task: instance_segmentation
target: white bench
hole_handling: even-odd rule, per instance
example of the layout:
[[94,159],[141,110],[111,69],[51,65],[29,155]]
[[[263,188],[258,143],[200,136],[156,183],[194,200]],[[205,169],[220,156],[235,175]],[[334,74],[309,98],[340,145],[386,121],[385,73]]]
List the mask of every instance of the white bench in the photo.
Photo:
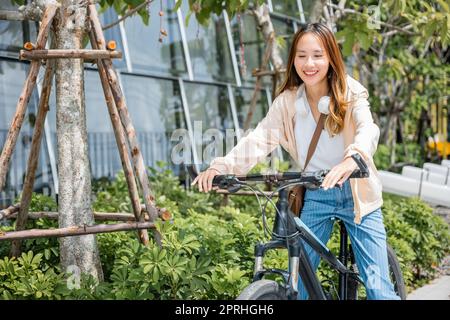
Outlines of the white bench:
[[450,166],[446,166],[427,162],[428,163],[424,163],[423,168],[426,169],[430,170],[431,172],[445,175],[449,175],[450,171]]
[[450,187],[448,186],[440,185],[430,182],[417,180],[417,179],[386,171],[380,169],[379,176],[383,187],[383,191],[403,196],[418,196],[423,200],[432,204],[450,207]]
[[423,181],[421,180],[426,181],[434,183],[440,185],[446,185],[450,186],[450,177],[445,175],[433,172],[429,170],[411,166],[404,166],[402,169],[402,175],[406,177],[412,178],[416,180]]
[[450,167],[450,160],[444,160],[446,159],[442,160],[441,165],[445,166]]

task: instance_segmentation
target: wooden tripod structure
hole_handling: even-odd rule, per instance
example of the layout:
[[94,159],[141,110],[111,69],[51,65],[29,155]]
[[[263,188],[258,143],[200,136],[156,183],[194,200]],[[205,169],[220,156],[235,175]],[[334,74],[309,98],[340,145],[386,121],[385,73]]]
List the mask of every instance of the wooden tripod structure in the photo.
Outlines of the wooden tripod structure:
[[[134,229],[138,231],[140,242],[146,245],[150,242],[146,229],[152,229],[156,243],[161,247],[161,236],[155,227],[155,221],[158,217],[165,221],[170,219],[170,213],[164,209],[157,208],[151,190],[143,158],[138,143],[135,130],[130,118],[122,90],[119,83],[117,74],[113,67],[111,59],[121,57],[121,53],[113,50],[112,46],[107,47],[94,1],[90,0],[88,6],[88,11],[90,26],[89,36],[93,50],[44,50],[51,24],[58,9],[57,5],[49,5],[44,13],[36,44],[27,43],[25,47],[28,51],[21,50],[20,58],[31,60],[30,69],[17,105],[16,111],[7,136],[0,158],[0,191],[4,187],[11,156],[14,148],[24,119],[26,108],[32,92],[36,84],[36,80],[41,64],[41,60],[46,60],[46,67],[31,146],[21,200],[19,205],[12,206],[0,212],[0,218],[16,216],[16,231],[0,233],[0,240],[13,240],[11,254],[17,256],[20,252],[21,239],[41,237],[60,237],[105,232],[109,232]],[[46,230],[24,230],[29,216],[29,210],[37,165],[42,135],[54,73],[54,58],[78,58],[96,61],[111,121],[128,187],[133,213],[129,218],[122,216],[108,216],[113,220],[119,220],[136,221],[111,225],[77,226],[66,228]],[[144,202],[144,210],[141,206],[138,185]],[[101,213],[93,215],[98,219]]]

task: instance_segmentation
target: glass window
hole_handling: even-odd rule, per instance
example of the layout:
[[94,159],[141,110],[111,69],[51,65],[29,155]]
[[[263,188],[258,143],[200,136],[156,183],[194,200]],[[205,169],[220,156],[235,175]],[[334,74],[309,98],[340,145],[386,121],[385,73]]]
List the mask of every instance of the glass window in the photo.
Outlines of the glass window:
[[[243,129],[244,123],[245,123],[250,106],[254,89],[235,88],[234,93],[235,100],[237,112],[238,122],[241,129]],[[252,118],[250,128],[255,128],[258,123],[264,118],[268,110],[268,104],[267,97],[264,90],[258,93],[258,98],[254,112]]]
[[112,178],[122,167],[114,134],[99,75],[96,70],[85,70],[85,91],[86,121],[88,136],[88,148],[92,177],[94,178],[107,177]]
[[225,86],[208,85],[193,83],[185,83],[186,96],[190,114],[190,118],[194,132],[194,139],[196,143],[196,149],[199,160],[204,166],[208,165],[214,157],[222,155],[234,145],[235,139],[235,129],[232,116],[227,87]]
[[284,40],[284,46],[280,47],[282,58],[285,65],[287,62],[290,47],[292,42],[292,38],[295,32],[294,33],[294,28],[292,22],[293,21],[285,20],[281,20],[277,18],[272,17],[272,20],[275,31],[277,37],[281,36]]
[[130,56],[133,66],[133,70],[145,72],[149,72],[153,74],[177,76],[187,72],[182,45],[177,15],[173,10],[174,2],[170,1],[164,2],[168,5],[164,8],[163,23],[163,27],[167,32],[167,37],[164,37],[162,42],[158,41],[160,33],[160,17],[157,13],[160,11],[159,2],[155,1],[151,4],[150,13],[149,25],[145,26],[140,16],[136,15],[125,20],[125,27]]
[[293,0],[272,0],[272,3],[273,11],[278,13],[297,18],[300,18],[299,9],[297,3],[297,1]]
[[[234,97],[235,101],[238,120],[240,128],[243,129],[244,124],[251,104],[252,97],[254,90],[245,88],[234,88]],[[250,129],[255,128],[259,123],[266,115],[269,109],[269,104],[267,98],[266,91],[260,91],[250,125]],[[285,152],[282,154],[288,154],[280,147],[276,149],[268,156],[266,160],[273,160],[274,157],[278,158],[281,152]],[[276,162],[271,162],[272,166]],[[287,159],[286,155],[284,159]]]
[[[220,16],[212,15],[208,26],[203,26],[198,23],[194,15],[192,15],[187,26],[185,26],[188,45],[194,76],[195,79],[208,81],[235,82],[235,78],[233,73],[233,69],[223,15]],[[188,11],[187,3],[183,2],[183,15],[185,18]]]
[[[122,52],[122,59],[112,59],[114,67],[121,69],[126,69],[126,62],[125,53],[122,41],[119,24],[105,30],[104,31],[104,35],[106,43],[111,40],[115,41],[117,45],[117,49],[115,50]],[[100,15],[100,20],[103,27],[111,23],[115,22],[119,19],[116,13],[112,8],[108,8],[107,10]],[[91,48],[90,42],[88,44],[87,48]]]
[[[38,100],[37,90],[34,90],[29,102],[23,123],[12,155],[5,189],[0,194],[0,205],[11,203],[21,190],[26,172],[26,166],[31,145],[33,130],[35,123]],[[28,69],[29,64],[5,60],[0,60],[0,100],[0,149],[2,149],[6,139],[10,125],[15,113],[18,100],[24,84]],[[43,136],[41,147],[39,164],[36,173],[34,189],[39,192],[46,191],[50,194],[50,189],[53,189],[50,166],[45,145],[45,136]]]
[[124,92],[128,105],[130,117],[137,132],[138,140],[146,165],[156,167],[156,161],[163,161],[169,164],[174,172],[178,174],[180,170],[179,163],[172,162],[172,148],[180,142],[171,140],[174,129],[186,129],[183,107],[181,102],[179,85],[177,81],[130,75],[122,75],[122,80],[124,87]]
[[[23,35],[23,27],[21,21],[10,21],[0,20],[0,51],[13,51],[18,53],[22,47],[24,42]],[[0,5],[0,10],[18,10],[18,5],[12,5],[10,1],[3,1]]]
[[308,22],[311,15],[312,10],[316,1],[314,0],[302,0],[302,4],[306,21]]
[[[257,28],[256,22],[254,17],[250,15],[240,15],[240,17],[236,16],[230,21],[233,37],[234,44],[236,51],[241,78],[245,82],[253,82],[257,79],[252,76],[252,71],[257,68],[260,68],[262,63],[266,46],[261,32]],[[269,79],[267,76],[262,79]]]

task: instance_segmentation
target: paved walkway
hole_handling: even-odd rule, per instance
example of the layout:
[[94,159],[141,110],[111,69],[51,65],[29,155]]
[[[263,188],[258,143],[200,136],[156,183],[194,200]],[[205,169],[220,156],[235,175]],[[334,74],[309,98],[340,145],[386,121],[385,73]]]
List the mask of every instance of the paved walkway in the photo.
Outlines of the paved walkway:
[[450,275],[445,275],[434,280],[430,283],[414,291],[407,296],[407,300],[450,300]]

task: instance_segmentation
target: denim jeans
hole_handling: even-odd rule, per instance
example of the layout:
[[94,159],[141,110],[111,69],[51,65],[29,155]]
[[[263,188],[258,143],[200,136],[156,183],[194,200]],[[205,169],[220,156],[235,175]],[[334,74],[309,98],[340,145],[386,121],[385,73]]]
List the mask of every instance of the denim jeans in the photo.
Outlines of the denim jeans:
[[[388,300],[401,299],[396,294],[389,276],[389,272],[386,242],[386,234],[383,222],[383,217],[380,208],[364,216],[360,224],[354,223],[353,199],[350,184],[348,179],[341,188],[336,187],[328,190],[306,190],[304,206],[302,210],[301,219],[325,245],[330,238],[335,217],[343,221],[349,235],[359,273],[365,284],[368,299],[375,300]],[[317,270],[320,260],[319,255],[301,239],[314,270]],[[299,276],[298,286],[299,290],[298,298],[304,300],[308,299],[308,295]]]

